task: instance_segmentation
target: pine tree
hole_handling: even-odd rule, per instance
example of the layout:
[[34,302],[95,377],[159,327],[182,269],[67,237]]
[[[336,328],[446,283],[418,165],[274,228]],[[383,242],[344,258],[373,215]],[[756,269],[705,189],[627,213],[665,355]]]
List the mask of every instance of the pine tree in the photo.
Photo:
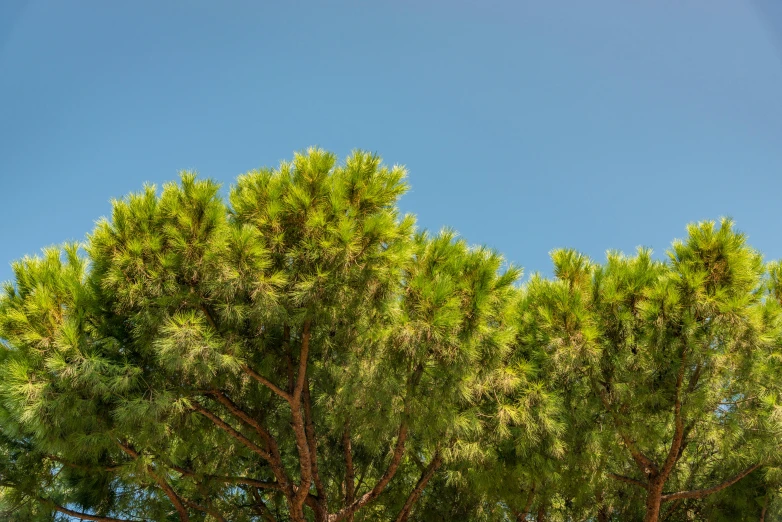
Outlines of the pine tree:
[[158,193],[152,186],[113,203],[112,218],[100,222],[84,246],[88,255],[81,256],[77,245],[47,250],[42,258],[27,258],[14,265],[16,282],[6,285],[0,308],[0,335],[4,340],[0,386],[2,401],[0,478],[5,501],[21,519],[49,520],[53,512],[93,520],[310,520],[336,522],[374,519],[391,513],[400,522],[408,519],[428,482],[444,465],[480,454],[479,423],[474,422],[480,386],[493,376],[509,350],[514,328],[507,318],[515,293],[516,268],[506,268],[496,252],[470,247],[448,230],[436,236],[414,232],[414,218],[397,214],[396,201],[406,188],[404,168],[383,166],[377,156],[357,151],[340,166],[333,155],[314,148],[275,169],[263,169],[240,176],[225,204],[216,183],[185,173]]
[[649,250],[641,249],[634,258],[611,252],[605,265],[598,265],[576,251],[564,250],[553,252],[556,280],[533,279],[527,286],[526,343],[545,346],[551,366],[559,373],[562,388],[578,389],[584,398],[579,407],[567,409],[592,418],[596,430],[609,435],[603,437],[602,452],[609,456],[603,475],[643,492],[643,506],[636,506],[624,493],[622,519],[659,520],[663,506],[672,513],[684,500],[705,498],[738,482],[774,458],[779,430],[779,388],[769,362],[779,359],[779,300],[765,290],[768,286],[761,256],[746,245],[744,234],[735,232],[729,220],[719,223],[707,222],[689,226],[687,240],[674,243],[666,262],[654,261]]
[[113,202],[111,218],[101,220],[84,244],[67,244],[15,262],[14,281],[4,285],[0,302],[0,514],[11,520],[346,522],[460,520],[476,521],[771,520],[780,515],[782,470],[777,453],[781,433],[782,263],[765,263],[728,220],[690,225],[687,240],[675,242],[664,262],[642,248],[634,257],[611,252],[601,265],[570,249],[553,252],[555,279],[535,275],[519,287],[520,271],[491,249],[470,246],[449,229],[436,234],[416,230],[413,216],[399,214],[396,203],[406,189],[404,168],[384,166],[378,156],[356,151],[340,165],[333,154],[314,148],[277,167],[242,174],[223,198],[219,184],[188,172],[159,191],[153,186]]

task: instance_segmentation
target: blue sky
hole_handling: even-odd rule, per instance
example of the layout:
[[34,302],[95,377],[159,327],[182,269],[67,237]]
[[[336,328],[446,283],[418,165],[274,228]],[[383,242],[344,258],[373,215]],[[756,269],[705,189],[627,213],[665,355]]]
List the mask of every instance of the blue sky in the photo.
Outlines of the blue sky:
[[10,261],[64,240],[82,240],[97,218],[108,214],[110,198],[176,178],[179,169],[194,169],[229,186],[239,173],[290,158],[293,152],[316,144],[343,156],[355,148],[369,149],[408,167],[411,190],[400,204],[430,230],[450,225],[471,242],[490,245],[527,270],[550,273],[549,250],[571,246],[601,260],[607,248],[632,251],[640,244],[662,253],[688,222],[730,215],[767,258],[782,258],[780,196],[782,192],[782,2],[715,0],[567,1],[291,2],[71,2],[2,0],[0,12],[0,281],[11,278]]

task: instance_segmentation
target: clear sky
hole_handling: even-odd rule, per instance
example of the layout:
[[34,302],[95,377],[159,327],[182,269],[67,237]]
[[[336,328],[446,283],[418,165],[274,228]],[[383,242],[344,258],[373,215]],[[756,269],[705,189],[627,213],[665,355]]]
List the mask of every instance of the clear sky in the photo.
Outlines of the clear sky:
[[10,261],[54,243],[83,239],[98,217],[109,214],[109,199],[140,189],[144,183],[175,180],[180,169],[194,169],[229,186],[239,173],[290,158],[293,152],[316,144],[344,156],[355,147],[378,152],[389,163],[406,164],[412,189],[401,201],[402,209],[417,214],[420,226],[434,230],[449,225],[473,243],[488,244],[528,271],[550,273],[549,250],[573,246],[601,260],[608,248],[631,252],[640,244],[662,253],[688,222],[729,215],[768,258],[782,258],[782,1],[699,0],[485,1],[478,0],[269,2],[1,0],[0,15],[0,280],[10,279]]

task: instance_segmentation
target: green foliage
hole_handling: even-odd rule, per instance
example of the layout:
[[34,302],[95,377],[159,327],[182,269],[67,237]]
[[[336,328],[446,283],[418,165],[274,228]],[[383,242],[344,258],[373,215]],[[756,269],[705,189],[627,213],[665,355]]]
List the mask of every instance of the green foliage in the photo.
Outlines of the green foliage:
[[766,264],[728,221],[690,225],[687,240],[675,242],[665,262],[640,249],[633,258],[611,252],[603,265],[569,249],[553,252],[554,280],[535,275],[519,287],[520,271],[489,249],[469,246],[449,229],[435,235],[416,230],[413,217],[400,215],[395,204],[406,189],[404,168],[386,166],[374,155],[356,151],[340,165],[332,154],[314,148],[275,168],[241,175],[224,200],[217,184],[188,172],[159,191],[153,186],[114,202],[111,218],[100,221],[84,245],[69,244],[14,263],[14,282],[5,284],[0,305],[0,508],[14,520],[203,520],[262,521],[485,520],[744,520],[773,517],[779,510],[780,364],[782,267]]

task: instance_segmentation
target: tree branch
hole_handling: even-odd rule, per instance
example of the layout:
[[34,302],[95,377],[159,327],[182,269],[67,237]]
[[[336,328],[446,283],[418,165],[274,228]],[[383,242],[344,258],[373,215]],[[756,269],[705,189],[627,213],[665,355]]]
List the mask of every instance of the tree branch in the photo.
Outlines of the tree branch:
[[301,480],[293,500],[295,510],[301,509],[308,495],[312,479],[312,459],[307,438],[301,403],[302,394],[305,382],[311,332],[311,323],[309,319],[304,321],[299,361],[298,374],[290,403],[292,418],[292,423],[299,459],[300,474]]
[[258,446],[217,416],[197,403],[194,403],[193,409],[210,420],[219,428],[227,433],[233,438],[245,446],[253,452],[270,462],[271,456],[266,451]]
[[[164,478],[155,471],[152,465],[147,465],[146,468],[148,473],[158,484],[172,503],[177,511],[181,522],[189,522],[189,514],[182,501],[177,494]],[[129,444],[118,441],[116,442],[124,452],[136,460],[141,455]]]
[[636,479],[608,472],[607,475],[610,477],[620,481],[640,487],[644,489],[648,489],[648,484],[645,483]]
[[601,401],[613,420],[613,424],[628,450],[642,473],[646,476],[650,474],[655,474],[659,471],[657,464],[639,450],[632,439],[628,436],[622,428],[622,424],[611,405],[607,392],[603,386],[598,386]]
[[219,475],[203,474],[172,464],[168,464],[170,468],[185,477],[194,478],[203,478],[207,480],[228,484],[239,484],[251,486],[259,489],[282,490],[282,486],[277,482],[270,482],[245,477],[223,476]]
[[385,472],[373,488],[358,499],[335,514],[329,515],[329,522],[338,522],[344,519],[350,514],[354,513],[361,508],[376,498],[384,489],[394,476],[398,468],[404,453],[405,445],[408,434],[408,418],[410,414],[410,402],[413,393],[423,373],[423,365],[419,364],[409,379],[404,402],[405,403],[397,439],[397,441],[391,461]]
[[414,505],[420,497],[428,482],[439,468],[442,464],[443,460],[439,450],[436,451],[433,459],[419,479],[415,487],[409,495],[402,509],[396,519],[396,522],[406,522],[408,519]]
[[205,507],[193,501],[192,501],[183,498],[183,502],[189,506],[197,510],[210,515],[217,519],[220,522],[226,522],[226,520],[219,512],[214,509],[210,507]]
[[698,363],[695,370],[691,376],[688,383],[687,389],[688,393],[693,392],[700,378],[703,367],[701,363]]
[[327,496],[326,491],[319,475],[317,459],[317,442],[311,406],[311,401],[309,379],[305,379],[305,383],[303,393],[304,411],[306,423],[306,434],[309,448],[309,452],[311,463],[312,475],[318,498],[318,503],[326,512],[327,508]]
[[259,491],[255,489],[251,490],[251,495],[255,502],[254,507],[256,512],[263,518],[264,522],[276,522],[276,520],[266,504],[265,503]]
[[200,309],[204,314],[209,324],[215,331],[215,332],[219,332],[215,321],[211,313],[204,302],[200,302]]
[[534,497],[535,490],[535,486],[533,485],[528,494],[527,499],[524,506],[522,511],[512,511],[515,517],[517,522],[525,522],[533,501]]
[[311,333],[311,323],[309,319],[304,321],[303,328],[299,363],[298,374],[293,394],[293,402],[299,402],[305,383],[306,372],[308,361],[309,348]]
[[118,470],[122,468],[122,465],[100,466],[92,466],[77,464],[66,460],[61,458],[54,455],[46,455],[45,458],[57,462],[66,466],[74,469],[78,469],[86,471],[101,472],[113,472]]
[[[345,428],[343,434],[343,446],[345,457],[346,470],[345,477],[345,505],[348,506],[352,505],[355,499],[355,474],[352,455],[352,447],[350,431],[350,419],[345,423]],[[346,522],[353,522],[353,513],[351,513],[346,516]]]
[[286,392],[251,368],[246,364],[242,364],[241,368],[245,373],[264,386],[288,402],[292,400],[291,395]]
[[682,407],[681,392],[685,370],[687,363],[687,356],[686,348],[683,348],[682,353],[679,371],[677,373],[674,402],[674,434],[672,442],[660,473],[662,481],[665,482],[682,454],[680,451],[685,433],[685,429],[681,411]]
[[92,515],[75,511],[64,507],[48,499],[40,497],[34,497],[41,503],[48,506],[57,511],[66,515],[84,520],[99,522],[135,522],[128,519],[122,519]]
[[277,447],[276,443],[269,432],[258,422],[243,410],[222,391],[214,389],[208,395],[212,396],[218,402],[224,406],[230,413],[255,431],[267,445],[266,450],[272,452],[272,446]]
[[374,487],[368,492],[363,495],[351,505],[347,506],[334,515],[330,515],[329,522],[337,522],[343,520],[347,515],[355,512],[373,500],[379,495],[394,476],[404,453],[405,442],[408,434],[407,418],[401,422],[397,441],[391,461],[386,471]]
[[761,466],[760,464],[756,464],[749,467],[733,477],[717,485],[710,488],[666,494],[662,495],[661,500],[663,502],[680,499],[697,498],[703,498],[711,494],[722,490],[734,484]]

